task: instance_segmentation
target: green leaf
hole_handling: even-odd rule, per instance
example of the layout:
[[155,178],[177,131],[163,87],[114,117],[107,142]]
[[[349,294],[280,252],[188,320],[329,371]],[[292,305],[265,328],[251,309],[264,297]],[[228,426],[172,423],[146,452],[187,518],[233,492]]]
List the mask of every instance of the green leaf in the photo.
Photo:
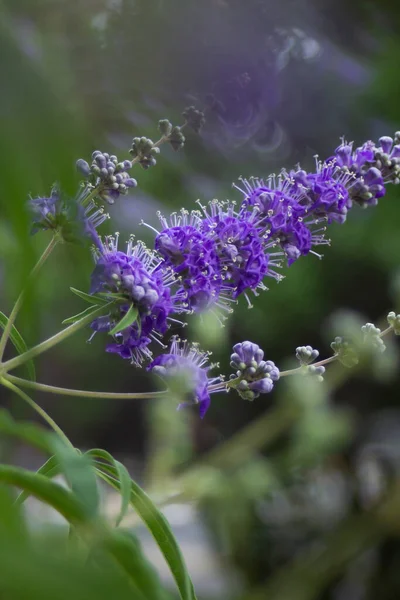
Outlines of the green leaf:
[[109,333],[109,335],[114,335],[119,332],[125,329],[131,325],[135,322],[138,316],[138,309],[132,304],[126,314],[122,318]]
[[3,434],[15,437],[36,447],[47,454],[53,454],[52,449],[52,434],[40,426],[27,423],[18,423],[12,419],[7,411],[3,409],[4,410],[0,410],[0,432]]
[[116,528],[120,525],[128,510],[130,505],[131,485],[131,478],[128,471],[123,464],[115,460],[114,464],[118,472],[118,476],[120,484],[121,506],[119,514],[116,520]]
[[107,304],[107,300],[102,298],[98,295],[91,295],[70,286],[70,290],[76,295],[88,303],[98,305]]
[[72,523],[81,523],[86,521],[86,514],[81,504],[71,492],[64,487],[50,480],[46,477],[21,468],[12,466],[0,465],[0,482],[6,483],[21,488],[58,511],[66,520]]
[[[50,479],[54,477],[60,473],[61,469],[58,458],[55,456],[51,456],[36,472],[37,474],[45,476]],[[31,493],[24,491],[19,494],[15,501],[15,505],[19,505],[23,504],[29,497]]]
[[134,585],[136,590],[144,600],[150,598],[153,600],[165,600],[167,596],[160,582],[158,575],[141,550],[139,542],[131,532],[118,530],[114,529],[108,537],[104,541],[104,546],[124,570]]
[[[130,502],[147,527],[154,538],[168,565],[175,580],[181,596],[182,600],[195,600],[196,598],[193,587],[184,559],[177,542],[166,519],[143,490],[131,479],[131,485]],[[121,490],[121,484],[114,459],[106,451],[94,449],[86,453],[96,459],[95,462],[99,476],[117,490]]]
[[71,324],[79,320],[92,312],[96,311],[98,305],[94,305],[96,306],[90,306],[88,307],[83,311],[62,321],[62,324]]
[[[10,339],[16,350],[17,350],[18,354],[22,354],[26,352],[28,348],[24,340],[14,325],[12,327],[10,334]],[[36,380],[35,366],[32,360],[26,362],[26,366],[29,374],[29,378],[34,381]],[[8,321],[8,317],[4,313],[0,311],[0,327],[4,329]]]
[[58,459],[62,472],[65,476],[75,496],[81,504],[88,518],[92,518],[98,513],[99,505],[99,495],[97,485],[97,480],[93,466],[92,461],[89,456],[85,455],[66,445],[63,441],[58,438],[53,439],[54,454]]
[[126,303],[129,302],[129,301],[126,295],[122,293],[103,292],[99,292],[96,296],[102,298],[107,299],[107,301],[114,300],[118,300]]

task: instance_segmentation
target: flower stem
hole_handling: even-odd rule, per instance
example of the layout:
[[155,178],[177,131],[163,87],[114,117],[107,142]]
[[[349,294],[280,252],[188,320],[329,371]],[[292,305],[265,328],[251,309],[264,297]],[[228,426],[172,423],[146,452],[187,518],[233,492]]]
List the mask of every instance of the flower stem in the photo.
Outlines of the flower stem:
[[[283,377],[291,375],[295,375],[306,372],[305,371],[303,366],[299,366],[301,367],[280,372],[280,378]],[[334,355],[330,357],[329,357],[318,362],[314,363],[310,366],[316,367],[323,366],[329,363],[333,362],[337,359],[338,355]]]
[[136,393],[122,393],[102,392],[71,389],[47,385],[24,379],[10,375],[7,375],[7,380],[16,384],[21,387],[24,387],[48,393],[56,394],[75,397],[79,397],[103,399],[117,399],[121,400],[138,399],[150,399],[163,397],[168,394],[168,390],[163,391]]
[[114,302],[110,302],[101,306],[97,309],[56,334],[50,338],[35,346],[26,352],[7,361],[1,365],[1,372],[4,373],[12,370],[53,347],[63,341],[83,327],[91,322],[93,318],[111,306]]
[[[3,357],[7,342],[9,338],[13,326],[23,302],[27,287],[25,288],[18,297],[12,310],[9,317],[0,340],[0,364]],[[58,235],[54,235],[50,242],[29,275],[28,280],[28,285],[38,272],[53,250],[59,241]]]
[[15,393],[40,415],[43,419],[64,442],[64,443],[73,448],[75,447],[73,445],[68,438],[61,429],[49,415],[33,400],[24,392],[21,390],[5,377],[0,378],[0,383],[4,386],[8,388]]

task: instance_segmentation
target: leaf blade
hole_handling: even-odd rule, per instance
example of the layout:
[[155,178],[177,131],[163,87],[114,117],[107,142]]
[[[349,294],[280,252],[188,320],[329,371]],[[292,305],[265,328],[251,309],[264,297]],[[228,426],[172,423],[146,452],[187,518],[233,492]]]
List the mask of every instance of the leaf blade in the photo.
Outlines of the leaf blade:
[[114,335],[122,331],[131,325],[135,322],[138,316],[138,310],[132,303],[126,314],[122,318],[114,327],[109,333],[109,335]]
[[[60,467],[59,462],[56,456],[51,456],[36,472],[37,474],[42,475],[48,478],[54,477],[60,473]],[[26,491],[22,491],[15,500],[15,505],[19,506],[25,502],[25,500],[29,498],[30,494]]]
[[[145,524],[155,540],[167,563],[175,580],[182,600],[196,600],[193,585],[182,554],[178,544],[166,519],[143,490],[131,478],[131,494],[130,503],[134,508]],[[104,451],[95,449],[88,452],[95,460],[96,467],[100,476],[110,485],[119,491],[120,485],[117,468],[114,465],[114,458]]]
[[73,323],[84,317],[97,309],[97,305],[91,305],[81,312],[75,315],[63,320],[62,323],[64,325],[72,324]]
[[86,521],[86,515],[80,504],[69,490],[45,477],[21,468],[7,465],[0,465],[0,481],[21,488],[45,503],[51,506],[58,512],[68,521],[74,523],[80,523]]
[[72,287],[70,287],[71,292],[73,293],[88,303],[98,305],[107,304],[108,302],[107,300],[102,298],[97,295],[91,295]]

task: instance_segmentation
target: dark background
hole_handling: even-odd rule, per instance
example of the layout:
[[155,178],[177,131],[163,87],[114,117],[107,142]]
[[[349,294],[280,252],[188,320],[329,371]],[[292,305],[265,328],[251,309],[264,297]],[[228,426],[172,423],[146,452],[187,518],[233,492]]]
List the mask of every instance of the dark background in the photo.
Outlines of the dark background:
[[[126,156],[134,134],[156,138],[157,119],[167,118],[179,124],[184,106],[207,107],[207,124],[200,137],[190,133],[182,152],[163,147],[157,166],[147,172],[135,167],[138,188],[109,209],[112,219],[104,227],[127,239],[131,231],[151,245],[151,231],[138,225],[141,219],[157,227],[156,212],[195,208],[195,199],[241,199],[231,184],[241,176],[265,177],[300,162],[304,168],[313,169],[314,156],[329,157],[343,135],[357,144],[394,133],[399,126],[400,9],[395,2],[334,1],[196,0],[36,0],[1,2],[0,17],[0,309],[8,313],[31,268],[47,242],[49,233],[30,237],[27,198],[46,195],[56,180],[71,195],[79,182],[74,167],[76,158],[88,158],[95,148]],[[202,494],[202,510],[224,567],[238,571],[245,591],[274,577],[277,569],[315,546],[339,519],[363,512],[397,474],[400,456],[399,376],[394,352],[392,362],[349,375],[339,371],[322,393],[323,419],[318,421],[311,402],[295,429],[289,428],[263,457],[256,451],[244,472],[233,470],[228,483]],[[345,224],[330,226],[331,247],[324,248],[324,260],[309,255],[288,269],[284,281],[256,298],[251,311],[242,300],[223,330],[212,318],[189,318],[188,336],[213,352],[222,372],[228,374],[231,344],[247,339],[258,343],[279,367],[294,355],[295,346],[310,344],[328,357],[333,314],[345,311],[358,312],[362,323],[369,321],[384,327],[386,313],[396,308],[400,246],[399,225],[399,190],[392,187],[377,207],[364,211],[355,207]],[[172,470],[183,471],[199,457],[295,393],[287,389],[282,398],[277,391],[250,404],[233,395],[215,397],[204,422],[193,413],[176,413],[151,401],[94,401],[39,395],[34,396],[79,447],[101,446],[136,465],[137,473],[150,472],[154,483]],[[38,380],[52,385],[110,391],[143,391],[155,386],[148,375],[118,357],[104,353],[105,338],[98,334],[88,346],[89,331],[83,331],[38,360]],[[17,323],[29,346],[57,331],[63,319],[84,309],[80,300],[70,293],[69,285],[87,291],[92,264],[89,248],[65,244],[57,250],[39,276]],[[338,573],[305,592],[304,598],[399,598],[400,592],[397,570],[399,548],[395,539],[386,539],[372,546],[368,542]],[[3,401],[18,417],[33,418],[20,402],[4,395]],[[231,514],[226,508],[239,494],[244,511]],[[232,523],[244,525],[239,536],[232,535]]]

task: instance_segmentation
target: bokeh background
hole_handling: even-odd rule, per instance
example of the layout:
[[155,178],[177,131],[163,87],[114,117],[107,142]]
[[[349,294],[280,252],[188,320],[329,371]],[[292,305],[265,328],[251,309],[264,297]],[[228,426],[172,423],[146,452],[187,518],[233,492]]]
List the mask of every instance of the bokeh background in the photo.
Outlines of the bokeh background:
[[[137,190],[112,206],[105,228],[127,238],[131,232],[151,245],[152,234],[140,221],[157,227],[157,210],[164,214],[216,198],[241,200],[240,192],[231,186],[239,177],[264,176],[299,163],[311,169],[316,155],[328,158],[343,136],[357,144],[400,129],[399,8],[393,0],[366,1],[220,0],[3,0],[0,5],[0,309],[7,313],[47,240],[47,234],[29,235],[28,197],[45,196],[56,181],[71,195],[79,184],[74,161],[98,149],[125,156],[135,135],[157,136],[156,123],[162,117],[179,124],[183,108],[191,103],[206,109],[207,123],[201,135],[189,134],[183,152],[163,148],[156,167],[145,171],[136,166]],[[104,447],[120,459],[165,502],[201,597],[252,597],[285,599],[388,600],[400,598],[400,546],[394,533],[377,532],[373,508],[390,490],[400,468],[399,366],[394,345],[385,361],[353,373],[334,367],[326,384],[317,388],[283,384],[270,395],[248,404],[232,394],[216,396],[203,422],[192,412],[175,412],[173,404],[148,401],[94,401],[39,395],[34,396],[79,447]],[[364,211],[355,207],[344,225],[331,225],[331,247],[324,248],[324,260],[308,255],[286,271],[286,279],[255,299],[252,311],[243,300],[222,330],[212,317],[190,318],[186,335],[211,351],[222,372],[228,374],[231,344],[247,339],[258,343],[279,367],[292,360],[296,346],[310,344],[328,357],[330,341],[355,319],[384,326],[386,313],[398,307],[400,191],[393,187],[377,207]],[[104,351],[105,340],[99,335],[88,345],[89,331],[84,331],[38,360],[38,381],[60,386],[111,391],[146,391],[156,385],[145,372]],[[63,319],[85,308],[69,287],[88,290],[92,261],[88,246],[62,245],[40,274],[17,323],[29,346],[57,331]],[[16,400],[0,391],[2,402],[19,418],[35,418]],[[12,459],[36,468],[40,458],[15,447]]]

